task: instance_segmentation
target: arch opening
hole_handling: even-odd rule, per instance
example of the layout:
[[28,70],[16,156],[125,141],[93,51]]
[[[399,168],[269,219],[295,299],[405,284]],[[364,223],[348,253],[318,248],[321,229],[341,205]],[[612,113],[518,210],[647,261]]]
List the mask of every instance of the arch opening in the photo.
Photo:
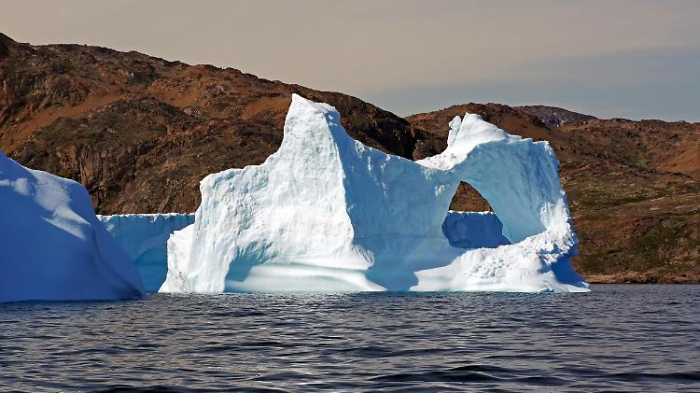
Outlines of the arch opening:
[[450,205],[450,209],[442,225],[442,229],[451,246],[465,249],[488,248],[494,248],[512,243],[502,234],[503,227],[502,223],[486,199],[473,187],[465,182],[460,182]]

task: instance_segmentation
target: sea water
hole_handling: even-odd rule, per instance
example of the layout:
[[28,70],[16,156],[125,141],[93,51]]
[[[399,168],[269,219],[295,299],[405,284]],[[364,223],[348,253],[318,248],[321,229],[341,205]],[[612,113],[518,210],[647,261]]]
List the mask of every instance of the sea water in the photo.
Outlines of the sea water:
[[484,293],[402,293],[174,295],[152,294],[146,301],[71,303],[20,303],[0,305],[0,389],[31,392],[50,391],[226,391],[236,389],[247,391],[462,391],[527,392],[636,391],[700,392],[700,286],[628,285],[598,285],[589,293],[550,294]]

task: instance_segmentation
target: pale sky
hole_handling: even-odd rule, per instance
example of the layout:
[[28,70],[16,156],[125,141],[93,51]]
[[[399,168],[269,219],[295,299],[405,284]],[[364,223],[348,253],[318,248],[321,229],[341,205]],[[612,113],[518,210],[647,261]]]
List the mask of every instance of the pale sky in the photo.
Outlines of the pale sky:
[[510,104],[550,104],[602,117],[653,118],[700,121],[700,1],[602,1],[557,1],[364,0],[326,1],[317,0],[195,1],[168,0],[58,1],[3,0],[0,6],[0,31],[16,40],[33,44],[74,43],[104,46],[120,50],[133,50],[171,60],[231,67],[269,79],[351,94],[403,116],[467,102],[496,102]]

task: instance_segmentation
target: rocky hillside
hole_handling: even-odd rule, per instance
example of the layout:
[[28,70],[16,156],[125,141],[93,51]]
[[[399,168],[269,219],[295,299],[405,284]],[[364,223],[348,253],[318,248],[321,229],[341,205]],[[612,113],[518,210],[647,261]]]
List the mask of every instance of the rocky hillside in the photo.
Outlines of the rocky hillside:
[[417,129],[404,119],[348,95],[316,91],[299,86],[261,79],[234,69],[222,69],[205,65],[192,66],[177,62],[171,62],[134,52],[125,53],[103,48],[73,45],[34,46],[18,43],[0,34],[0,148],[9,156],[29,167],[40,169],[77,180],[87,187],[98,212],[103,214],[169,211],[193,212],[199,204],[199,181],[207,174],[229,168],[262,163],[281,143],[284,119],[293,91],[313,100],[327,102],[337,107],[342,114],[344,125],[351,135],[369,145],[407,158],[424,157],[443,148],[444,143],[433,135]]
[[[549,117],[542,119],[515,108],[493,104],[470,104],[456,106],[433,112],[411,116],[407,119],[415,126],[433,131],[440,138],[446,138],[448,128],[444,125],[455,116],[466,112],[478,114],[509,132],[540,140],[549,140],[561,161],[560,174],[572,210],[575,228],[580,240],[581,255],[574,262],[578,270],[595,282],[700,282],[700,123],[666,122],[654,120],[634,121],[618,119],[606,120],[590,119],[560,127],[548,128],[545,123]],[[485,203],[472,189],[454,200],[462,203],[455,208],[468,210],[473,206],[482,207]]]
[[[700,282],[700,125],[654,121],[600,120],[560,109],[468,104],[403,119],[354,97],[261,79],[237,70],[171,62],[134,52],[120,52],[103,48],[72,45],[34,46],[18,43],[0,34],[0,149],[24,165],[78,180],[88,188],[97,211],[104,214],[171,211],[193,212],[199,204],[198,182],[208,173],[263,162],[281,143],[283,122],[292,92],[337,106],[349,133],[356,139],[387,152],[416,160],[444,150],[449,119],[467,112],[479,114],[509,132],[551,142],[561,161],[561,177],[569,197],[583,256],[575,260],[580,272],[595,281],[657,281]],[[453,201],[453,208],[483,210],[490,207],[473,189],[463,184]]]

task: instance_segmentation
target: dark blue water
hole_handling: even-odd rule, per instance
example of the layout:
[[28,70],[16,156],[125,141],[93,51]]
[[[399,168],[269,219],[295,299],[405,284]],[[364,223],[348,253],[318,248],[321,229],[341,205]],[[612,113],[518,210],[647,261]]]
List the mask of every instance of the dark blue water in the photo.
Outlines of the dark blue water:
[[249,391],[455,391],[534,392],[629,391],[700,392],[700,286],[595,286],[589,294],[486,294],[482,293],[287,295],[241,294],[219,295],[152,295],[147,301],[108,303],[25,303],[0,305],[0,390],[31,391],[126,391],[136,388],[148,391],[225,391],[239,389]]

